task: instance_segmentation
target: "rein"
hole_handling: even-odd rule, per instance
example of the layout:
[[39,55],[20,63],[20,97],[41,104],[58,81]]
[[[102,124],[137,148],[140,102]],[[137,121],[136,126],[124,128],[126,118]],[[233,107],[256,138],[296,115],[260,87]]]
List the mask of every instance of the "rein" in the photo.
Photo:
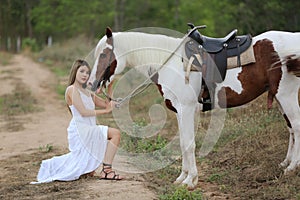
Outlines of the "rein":
[[[151,77],[152,79],[158,71],[164,66],[165,66],[168,61],[173,57],[175,53],[181,46],[186,39],[187,38],[191,35],[190,34],[194,32],[195,30],[205,28],[206,26],[204,25],[202,26],[196,26],[194,27],[186,34],[185,35],[180,43],[177,47],[169,56],[159,68],[146,79],[143,83],[138,86],[129,94],[126,97],[122,98],[116,98],[116,99],[109,96],[103,89],[103,87],[101,87],[101,91],[108,100],[113,101],[117,103],[116,107],[119,108],[120,108],[121,104],[122,104],[131,98],[141,93],[149,87],[152,83]],[[113,46],[112,49],[114,49],[114,45],[111,46]],[[108,69],[110,66],[109,64]]]

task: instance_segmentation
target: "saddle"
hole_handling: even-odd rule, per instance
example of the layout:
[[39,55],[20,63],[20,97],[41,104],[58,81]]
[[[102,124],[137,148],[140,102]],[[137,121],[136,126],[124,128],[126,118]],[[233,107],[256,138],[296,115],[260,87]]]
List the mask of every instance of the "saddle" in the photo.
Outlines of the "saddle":
[[[241,66],[240,55],[244,52],[251,46],[252,42],[252,38],[250,34],[247,35],[237,36],[237,29],[233,30],[229,34],[222,38],[213,38],[201,35],[197,29],[195,29],[193,24],[189,23],[188,25],[194,30],[187,36],[191,38],[185,45],[185,53],[189,64],[193,65],[198,71],[202,70],[203,81],[201,81],[205,84],[202,84],[203,91],[199,98],[199,102],[203,104],[203,111],[211,110],[214,106],[213,105],[213,100],[214,92],[216,84],[224,81],[226,75],[227,67],[227,58],[237,56],[237,66]],[[203,97],[205,92],[206,96],[207,97]]]

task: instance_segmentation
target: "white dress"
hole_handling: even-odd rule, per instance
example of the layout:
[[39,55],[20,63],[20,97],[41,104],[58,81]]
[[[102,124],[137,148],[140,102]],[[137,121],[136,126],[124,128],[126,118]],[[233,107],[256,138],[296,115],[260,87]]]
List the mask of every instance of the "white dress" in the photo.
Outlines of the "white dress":
[[[82,117],[76,108],[72,104],[70,107],[73,116],[67,129],[68,133],[68,137],[69,147],[70,152],[66,154],[60,156],[56,156],[50,159],[44,160],[42,161],[39,172],[37,178],[38,182],[32,182],[32,184],[43,183],[51,182],[56,180],[63,181],[70,181],[78,179],[82,175],[93,171],[97,169],[102,162],[105,154],[107,143],[107,138],[108,126],[96,125],[96,117]],[[91,96],[86,95],[79,90],[81,98],[86,108],[94,110],[95,106]]]

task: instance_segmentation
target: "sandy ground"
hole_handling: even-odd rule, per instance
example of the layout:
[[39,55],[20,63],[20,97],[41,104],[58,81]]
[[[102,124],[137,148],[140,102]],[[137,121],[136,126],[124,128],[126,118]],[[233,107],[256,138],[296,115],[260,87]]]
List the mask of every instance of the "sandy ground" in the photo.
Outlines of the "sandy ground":
[[[55,91],[54,86],[57,80],[53,73],[46,68],[38,63],[34,62],[29,58],[23,55],[15,55],[12,60],[11,64],[4,66],[0,66],[0,96],[11,93],[17,83],[21,83],[28,87],[34,96],[38,101],[38,106],[43,110],[34,114],[18,116],[13,119],[8,119],[0,115],[0,175],[2,186],[4,182],[8,183],[10,181],[9,176],[16,168],[10,166],[14,159],[25,157],[24,155],[31,155],[39,151],[39,147],[43,147],[48,144],[53,145],[55,148],[67,150],[67,134],[66,129],[71,118],[63,101],[59,99]],[[76,185],[80,184],[79,191],[79,195],[78,199],[120,199],[124,200],[129,199],[157,199],[156,194],[145,186],[145,181],[136,174],[126,174],[127,180],[117,182],[93,180],[76,182]],[[35,194],[32,190],[38,190],[40,186],[27,186],[27,180],[35,177],[38,171],[38,165],[29,170],[30,165],[26,165],[27,169],[30,174],[26,175],[27,179],[22,183],[22,188],[26,188],[28,199],[44,199],[48,199],[47,194],[43,196]],[[9,132],[6,128],[8,124],[19,124],[23,125],[17,130]],[[59,188],[63,183],[57,182],[54,186]],[[16,177],[18,181],[23,177]],[[30,162],[30,157],[28,161],[25,158],[25,162]],[[5,197],[5,194],[0,194],[1,197]],[[11,191],[9,188],[4,191]],[[19,199],[27,199],[23,197]]]

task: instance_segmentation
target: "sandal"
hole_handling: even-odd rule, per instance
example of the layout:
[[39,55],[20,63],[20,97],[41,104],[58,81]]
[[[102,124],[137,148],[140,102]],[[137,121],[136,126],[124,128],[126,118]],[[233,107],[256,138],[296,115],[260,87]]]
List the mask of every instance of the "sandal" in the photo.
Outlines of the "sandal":
[[[101,172],[101,174],[103,173],[106,175],[103,177],[99,177],[100,180],[116,180],[118,181],[123,179],[124,178],[119,176],[121,175],[114,173],[116,172],[112,170],[112,164],[109,164],[103,163],[103,168]],[[110,170],[109,171],[109,172],[106,171]]]

